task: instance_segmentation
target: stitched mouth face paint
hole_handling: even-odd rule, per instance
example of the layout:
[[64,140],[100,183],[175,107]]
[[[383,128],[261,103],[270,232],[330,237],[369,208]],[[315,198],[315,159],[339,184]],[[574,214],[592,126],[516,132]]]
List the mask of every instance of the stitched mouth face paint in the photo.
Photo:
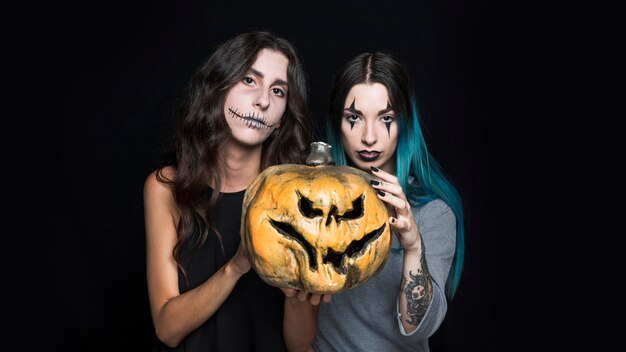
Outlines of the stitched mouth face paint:
[[247,127],[258,130],[265,130],[273,127],[277,124],[268,124],[267,120],[262,116],[253,112],[247,113],[240,113],[235,109],[228,107],[229,116],[242,120],[245,123]]

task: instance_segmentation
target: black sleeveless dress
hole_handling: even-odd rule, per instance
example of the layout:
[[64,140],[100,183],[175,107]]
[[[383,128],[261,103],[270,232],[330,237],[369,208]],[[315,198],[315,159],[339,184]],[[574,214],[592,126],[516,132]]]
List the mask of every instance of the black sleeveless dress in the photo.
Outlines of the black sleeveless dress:
[[[242,276],[229,296],[217,311],[202,325],[190,334],[174,349],[168,347],[158,340],[152,351],[239,351],[243,352],[258,351],[285,351],[282,330],[284,295],[282,291],[263,282],[252,268],[250,271]],[[222,253],[219,241],[215,233],[211,231],[205,243],[200,248],[192,249],[190,245],[181,252],[181,262],[187,273],[187,281],[179,270],[179,287],[181,294],[202,284],[226,263],[236,252],[240,243],[239,231],[244,191],[232,193],[222,193],[217,205],[213,212],[212,219],[221,234],[226,256]]]

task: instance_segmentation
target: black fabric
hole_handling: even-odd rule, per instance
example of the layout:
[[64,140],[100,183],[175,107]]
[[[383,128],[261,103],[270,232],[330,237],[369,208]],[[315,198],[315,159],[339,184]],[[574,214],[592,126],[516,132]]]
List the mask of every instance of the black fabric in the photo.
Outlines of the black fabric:
[[[280,289],[268,285],[259,278],[253,269],[242,276],[227,299],[211,318],[190,334],[175,348],[171,349],[158,341],[152,351],[240,351],[244,352],[257,351],[285,351],[282,333],[284,295]],[[181,252],[182,262],[187,274],[187,282],[179,271],[179,286],[181,294],[202,284],[228,261],[235,254],[240,243],[239,231],[244,191],[233,193],[223,193],[213,213],[212,218],[222,238],[225,254],[223,254],[217,235],[211,231],[202,247],[194,249],[188,246]]]

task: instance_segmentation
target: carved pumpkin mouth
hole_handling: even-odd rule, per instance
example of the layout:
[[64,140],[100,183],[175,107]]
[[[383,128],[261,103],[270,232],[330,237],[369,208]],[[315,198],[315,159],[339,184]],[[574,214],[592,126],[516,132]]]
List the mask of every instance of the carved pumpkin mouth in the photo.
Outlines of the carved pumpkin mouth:
[[323,258],[323,263],[327,263],[330,262],[338,273],[345,275],[346,273],[346,269],[344,257],[351,258],[357,257],[362,254],[367,247],[369,243],[376,241],[384,231],[386,224],[383,224],[381,227],[365,235],[359,240],[355,240],[350,243],[344,252],[335,252],[332,248],[328,248],[328,253]]
[[[369,243],[376,241],[385,230],[386,224],[383,224],[381,227],[367,234],[358,240],[353,240],[346,248],[343,252],[336,251],[332,248],[328,248],[327,254],[323,256],[322,261],[325,264],[330,263],[338,274],[346,275],[346,259],[358,257],[367,247]],[[288,223],[272,220],[270,218],[270,224],[282,235],[291,240],[294,240],[302,246],[307,254],[309,262],[309,269],[312,271],[317,271],[318,267],[316,259],[317,257],[317,251],[293,226]]]

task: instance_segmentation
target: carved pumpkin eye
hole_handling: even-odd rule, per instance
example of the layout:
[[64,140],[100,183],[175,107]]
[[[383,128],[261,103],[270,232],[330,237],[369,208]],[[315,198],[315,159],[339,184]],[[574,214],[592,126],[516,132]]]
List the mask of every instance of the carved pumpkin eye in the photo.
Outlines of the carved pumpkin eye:
[[363,205],[363,195],[361,195],[352,202],[352,209],[346,212],[342,215],[337,215],[337,208],[332,204],[326,223],[326,227],[330,225],[331,218],[334,218],[338,225],[342,220],[352,220],[357,219],[363,216],[364,212]]
[[300,199],[298,203],[300,212],[305,216],[308,218],[312,218],[323,215],[323,213],[321,209],[313,208],[312,201],[307,198],[303,196],[298,192],[297,192],[299,199]]
[[356,199],[352,202],[352,209],[341,216],[339,217],[338,221],[344,219],[349,220],[356,219],[362,217],[364,213],[363,204],[363,194]]

